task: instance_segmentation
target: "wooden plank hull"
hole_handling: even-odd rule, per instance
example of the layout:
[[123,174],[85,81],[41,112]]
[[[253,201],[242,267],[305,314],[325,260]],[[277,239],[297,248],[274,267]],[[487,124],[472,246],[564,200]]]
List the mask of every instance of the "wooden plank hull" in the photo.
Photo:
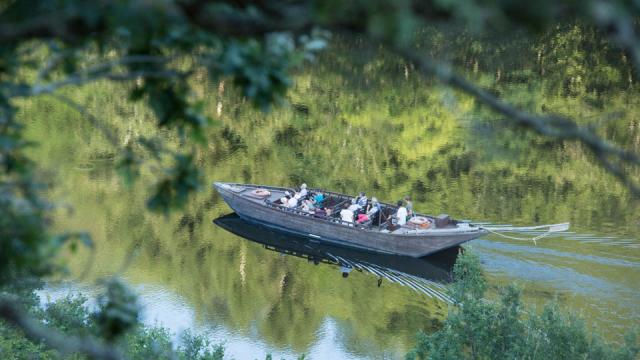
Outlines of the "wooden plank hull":
[[411,234],[397,234],[364,228],[355,224],[347,225],[343,222],[326,219],[318,218],[306,213],[289,209],[285,211],[276,207],[268,206],[263,199],[257,199],[246,195],[247,190],[262,188],[278,191],[287,190],[282,188],[255,185],[224,183],[217,182],[213,185],[225,201],[239,216],[248,221],[260,224],[281,231],[328,243],[381,253],[402,255],[414,257],[421,257],[462,244],[486,234],[485,230],[475,227],[471,227],[464,229],[436,229],[426,232]]

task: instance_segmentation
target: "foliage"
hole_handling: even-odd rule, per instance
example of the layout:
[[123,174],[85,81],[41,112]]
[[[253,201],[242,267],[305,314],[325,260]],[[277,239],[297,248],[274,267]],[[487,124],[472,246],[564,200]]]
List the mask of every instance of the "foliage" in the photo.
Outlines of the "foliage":
[[[121,333],[122,337],[115,344],[122,349],[127,358],[134,360],[161,359],[172,359],[221,360],[225,354],[222,346],[212,344],[201,335],[192,334],[189,330],[181,335],[181,344],[176,346],[172,342],[172,336],[165,328],[154,326],[145,326],[138,323],[137,318],[130,328]],[[81,295],[75,295],[71,294],[58,300],[47,303],[41,306],[39,302],[34,303],[27,301],[29,311],[33,313],[38,321],[54,330],[59,330],[70,336],[97,336],[100,330],[104,309],[100,308],[96,311],[92,311],[87,304],[87,298]],[[0,321],[0,356],[4,359],[22,359],[27,358],[55,359],[59,356],[54,350],[48,349],[40,343],[31,341],[25,338],[21,331]],[[30,291],[22,293],[23,299],[27,300],[36,297],[33,286]],[[78,359],[85,359],[79,354],[68,354],[63,358]],[[117,285],[110,285],[111,289]],[[116,283],[114,279],[111,284]]]
[[419,333],[417,346],[407,355],[407,359],[575,359],[635,359],[640,353],[637,333],[630,333],[625,344],[619,348],[605,343],[596,334],[590,334],[581,319],[574,315],[561,311],[556,304],[549,304],[539,313],[522,305],[520,297],[521,290],[514,284],[501,289],[499,301],[495,302],[484,298],[486,286],[478,256],[468,251],[459,256],[454,269],[455,283],[452,295],[456,303],[455,308],[451,309],[441,329],[431,334]]
[[137,324],[139,315],[139,311],[136,296],[128,286],[120,280],[116,278],[112,278],[106,281],[106,293],[99,297],[98,302],[99,306],[99,310],[96,314],[96,321],[99,326],[100,334],[106,339],[111,341],[118,337]]
[[57,329],[67,334],[79,336],[88,333],[93,334],[97,334],[96,329],[92,329],[95,325],[91,318],[86,315],[89,311],[86,305],[88,299],[83,295],[80,294],[76,295],[71,295],[46,305],[43,316],[47,325]]

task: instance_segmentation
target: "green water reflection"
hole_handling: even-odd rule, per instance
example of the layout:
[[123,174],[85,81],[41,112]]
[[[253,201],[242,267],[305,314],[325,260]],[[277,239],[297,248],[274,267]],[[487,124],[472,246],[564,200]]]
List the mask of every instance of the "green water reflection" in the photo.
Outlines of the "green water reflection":
[[[576,235],[549,239],[533,244],[488,237],[470,244],[480,252],[493,284],[517,281],[524,285],[527,301],[538,304],[557,296],[561,303],[581,313],[602,332],[615,339],[640,320],[640,206],[619,183],[593,162],[591,155],[576,143],[551,141],[507,126],[468,98],[419,76],[397,59],[352,39],[336,39],[335,44],[314,64],[297,73],[288,104],[265,115],[254,109],[225,82],[211,83],[203,73],[195,85],[196,93],[207,98],[210,113],[220,121],[207,135],[208,145],[198,151],[198,162],[210,184],[213,180],[292,185],[302,183],[348,193],[363,191],[389,201],[412,194],[415,208],[427,213],[447,212],[458,218],[516,224],[571,222]],[[245,241],[213,225],[210,220],[231,211],[210,188],[193,198],[185,209],[165,217],[144,210],[149,186],[161,173],[153,166],[143,168],[142,179],[132,188],[124,188],[113,164],[118,153],[93,126],[69,108],[48,97],[24,103],[21,112],[31,138],[41,143],[31,151],[56,185],[49,191],[52,199],[72,205],[73,211],[58,210],[56,228],[89,230],[97,241],[94,258],[85,253],[68,258],[75,275],[90,261],[90,274],[83,282],[116,272],[131,259],[124,273],[132,283],[156,285],[180,295],[194,312],[197,323],[226,327],[241,336],[261,339],[275,348],[306,353],[322,334],[318,332],[326,318],[337,323],[336,345],[347,356],[401,356],[411,345],[416,331],[433,329],[446,311],[446,305],[418,295],[408,289],[390,284],[377,288],[374,276],[356,273],[344,280],[336,269],[265,251],[260,245]],[[534,41],[513,36],[509,44],[432,31],[424,33],[431,53],[451,58],[466,75],[508,100],[534,111],[557,112],[599,127],[602,135],[638,152],[640,148],[640,91],[621,54],[600,45],[597,35],[579,27],[569,26]],[[66,93],[114,128],[122,144],[141,135],[157,135],[151,113],[141,105],[128,105],[123,87],[100,83]],[[173,147],[186,147],[172,133],[160,133]]]

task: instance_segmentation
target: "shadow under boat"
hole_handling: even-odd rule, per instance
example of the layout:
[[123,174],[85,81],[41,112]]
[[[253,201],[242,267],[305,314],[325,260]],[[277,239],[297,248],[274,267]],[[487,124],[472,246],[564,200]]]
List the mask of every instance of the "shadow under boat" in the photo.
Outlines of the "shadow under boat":
[[231,213],[212,220],[215,224],[235,235],[263,245],[266,249],[280,253],[303,258],[315,264],[323,263],[332,266],[339,267],[343,277],[347,277],[352,270],[371,273],[378,278],[378,287],[384,280],[405,286],[430,297],[449,302],[451,301],[447,294],[446,284],[452,280],[452,270],[460,247],[458,247],[421,258],[417,258],[395,255],[389,255],[360,251],[349,248],[334,246],[295,236],[274,231],[262,226],[245,221],[235,213]]

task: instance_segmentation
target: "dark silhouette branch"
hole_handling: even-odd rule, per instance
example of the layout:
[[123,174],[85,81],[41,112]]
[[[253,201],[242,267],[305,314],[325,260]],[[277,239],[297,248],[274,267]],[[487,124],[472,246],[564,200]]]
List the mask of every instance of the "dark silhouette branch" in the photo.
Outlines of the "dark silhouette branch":
[[[621,165],[640,167],[640,155],[616,146],[606,141],[587,128],[579,126],[572,120],[562,117],[553,115],[549,116],[539,116],[520,110],[497,98],[493,95],[454,73],[450,66],[435,62],[411,50],[396,47],[396,51],[412,64],[424,75],[432,75],[445,84],[461,90],[496,112],[505,116],[508,120],[529,128],[542,135],[561,140],[573,140],[581,142],[594,154],[602,166],[624,183],[636,197],[640,197],[640,186]],[[613,162],[612,159],[619,163]]]
[[6,297],[0,297],[0,318],[19,329],[30,340],[36,343],[43,343],[50,348],[54,349],[63,354],[79,353],[87,355],[91,359],[117,360],[124,359],[121,353],[113,347],[97,341],[91,338],[85,337],[69,336],[51,328],[45,326],[40,322],[29,315],[19,306],[17,302]]

